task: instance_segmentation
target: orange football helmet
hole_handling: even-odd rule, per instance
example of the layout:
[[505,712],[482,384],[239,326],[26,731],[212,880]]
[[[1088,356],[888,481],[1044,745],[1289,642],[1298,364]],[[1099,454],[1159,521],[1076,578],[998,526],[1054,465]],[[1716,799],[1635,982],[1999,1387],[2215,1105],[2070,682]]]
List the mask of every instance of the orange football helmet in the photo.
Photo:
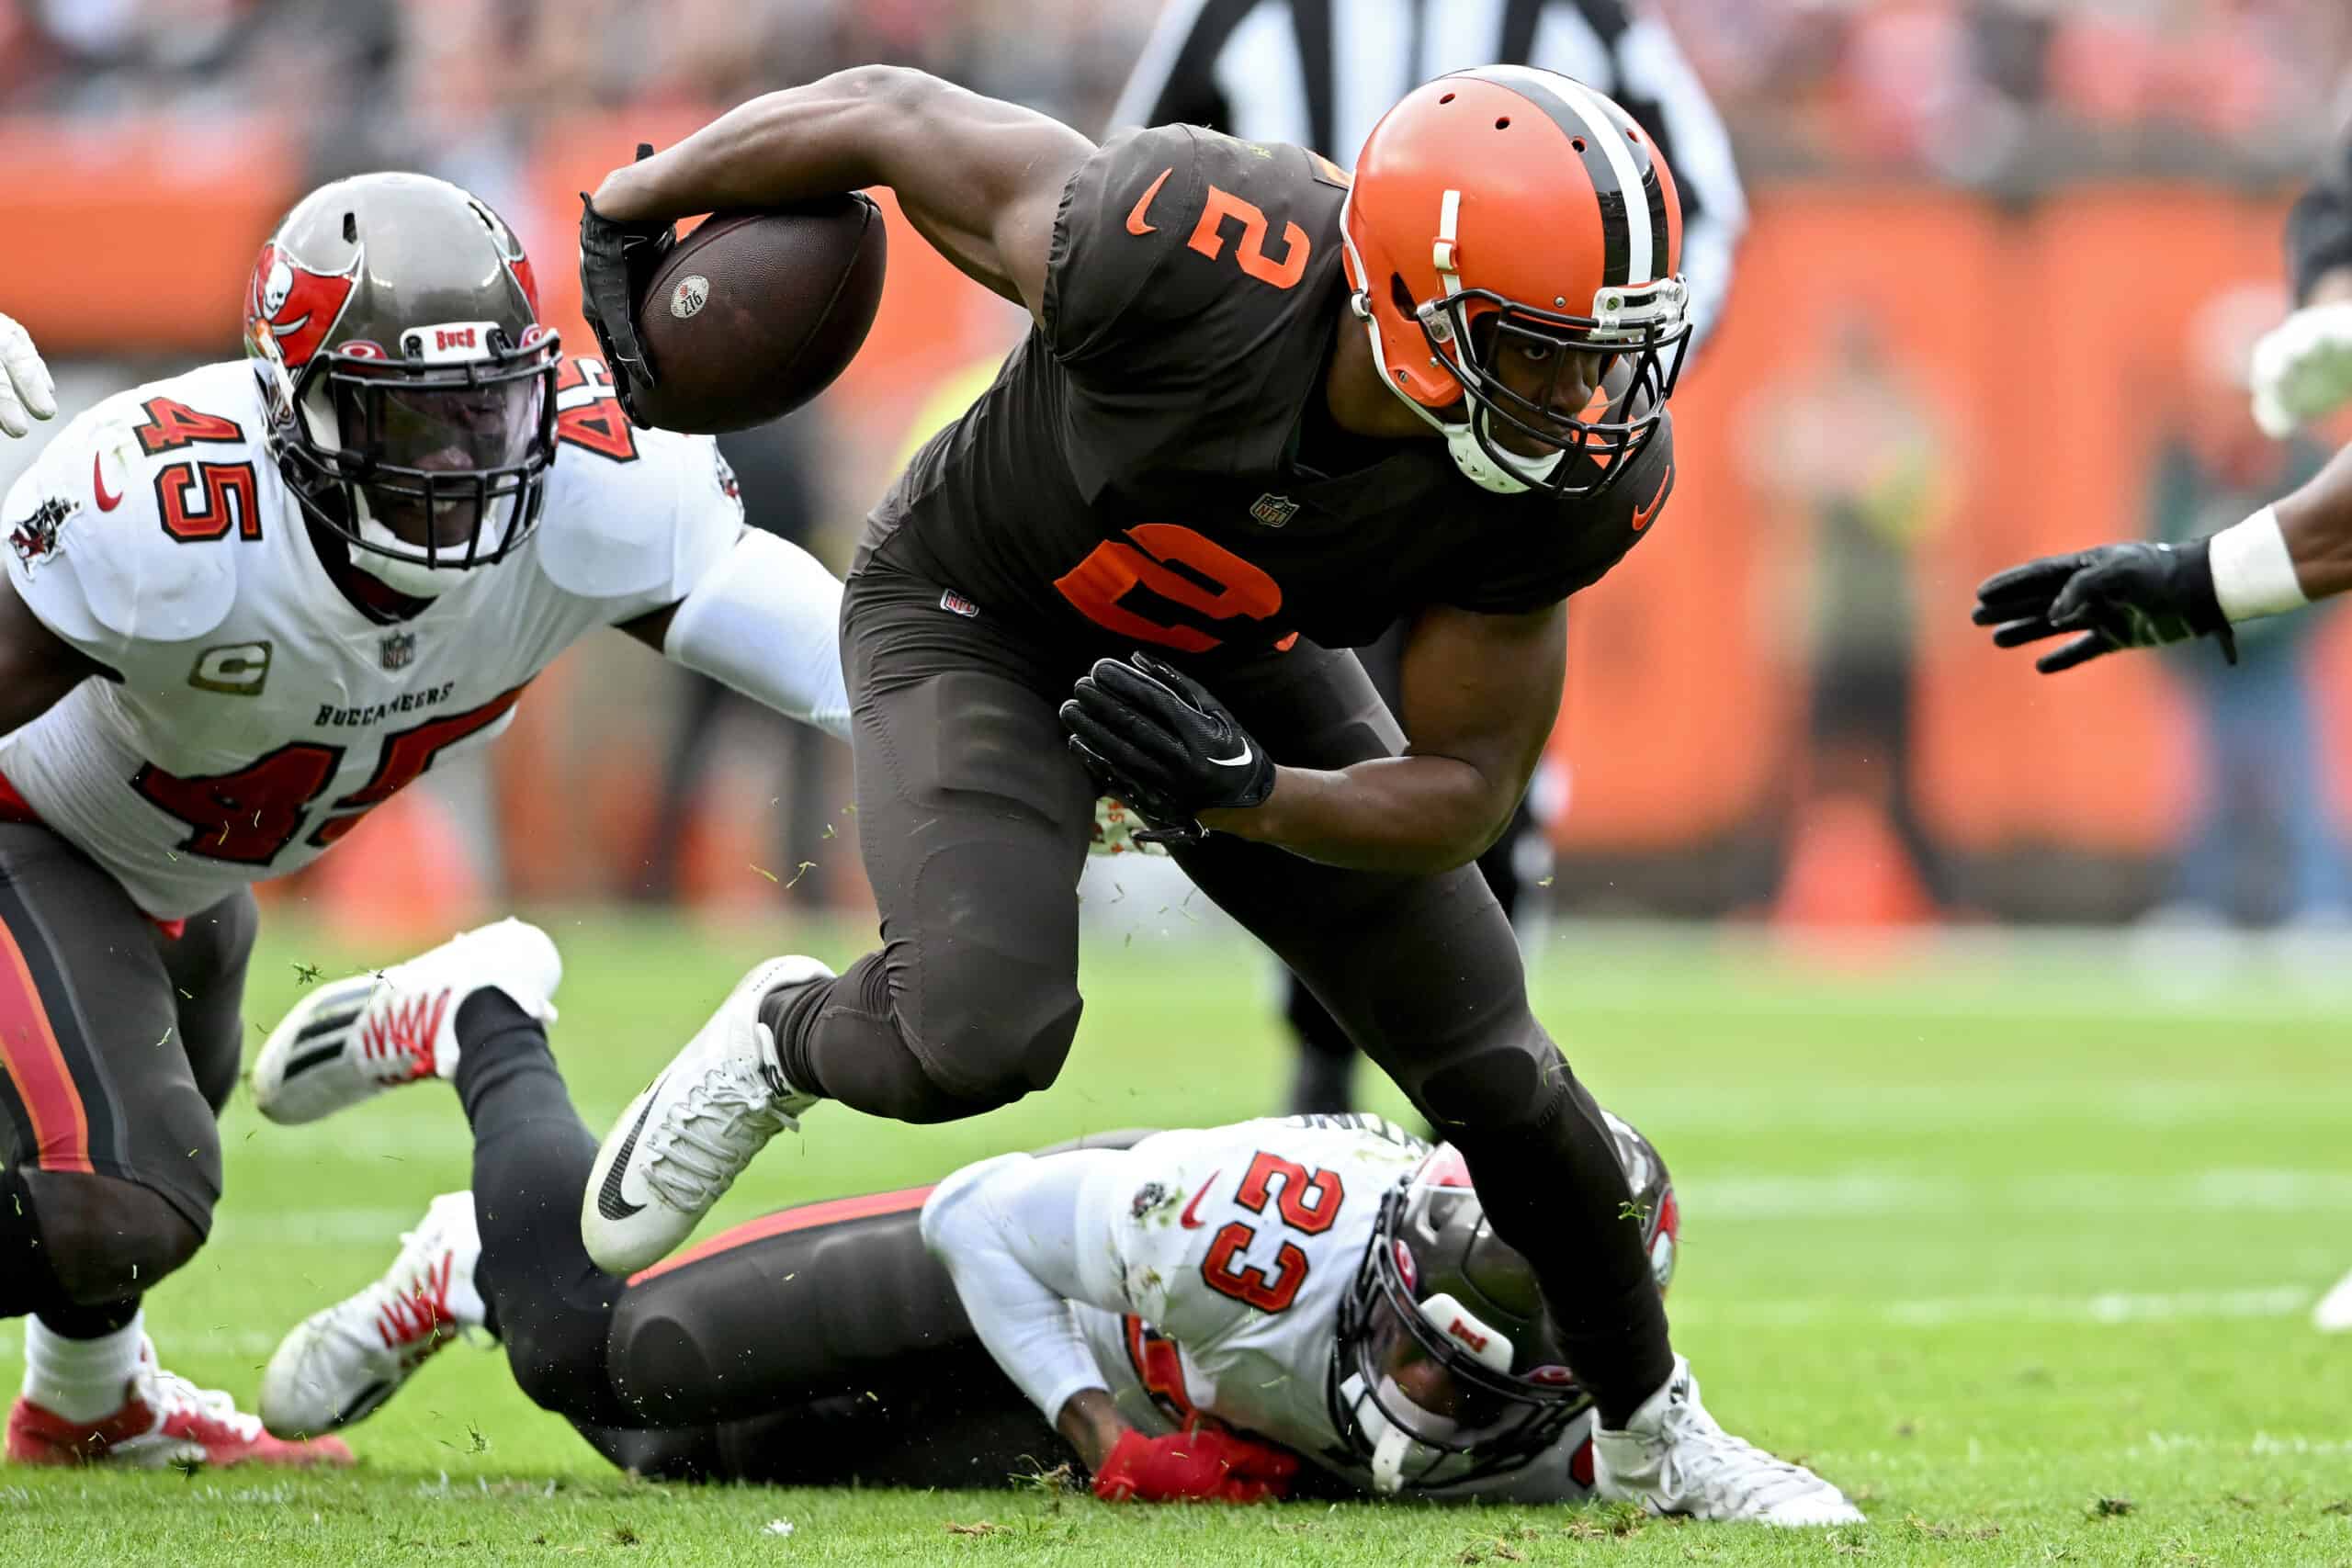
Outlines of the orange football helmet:
[[[1689,341],[1688,291],[1679,273],[1682,220],[1675,184],[1661,152],[1628,114],[1609,97],[1565,75],[1521,65],[1488,65],[1453,73],[1419,86],[1388,111],[1365,141],[1342,212],[1343,265],[1385,381],[1408,407],[1442,431],[1462,472],[1490,491],[1597,495],[1620,476],[1660,424]],[[1600,355],[1599,389],[1581,411],[1563,412],[1555,397],[1571,355]],[[1551,364],[1548,378],[1532,397],[1511,389],[1496,372],[1500,355],[1510,348]],[[1533,457],[1510,450],[1496,438],[1499,430],[1549,451]]]

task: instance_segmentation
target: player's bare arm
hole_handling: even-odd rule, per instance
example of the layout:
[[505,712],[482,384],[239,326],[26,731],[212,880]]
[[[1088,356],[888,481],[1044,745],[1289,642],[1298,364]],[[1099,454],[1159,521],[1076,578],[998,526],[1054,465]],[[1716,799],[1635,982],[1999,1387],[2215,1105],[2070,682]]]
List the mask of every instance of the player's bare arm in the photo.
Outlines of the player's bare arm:
[[39,717],[85,679],[96,675],[119,680],[119,676],[60,638],[31,612],[11,585],[0,578],[0,734],[10,732]]
[[1106,1388],[1091,1388],[1079,1391],[1065,1403],[1056,1421],[1056,1430],[1075,1450],[1089,1472],[1100,1470],[1105,1458],[1123,1435],[1133,1429],[1119,1413],[1114,1398]]
[[[2318,475],[2272,508],[2292,567],[2296,586],[2306,600],[2317,600],[2352,590],[2352,446],[2338,452]],[[2346,297],[2352,299],[2352,269],[2345,269]]]
[[2180,546],[2139,542],[2114,544],[2045,558],[2004,570],[1979,586],[1974,623],[1993,626],[1996,645],[2008,648],[2075,632],[2080,635],[2037,660],[2037,669],[2053,674],[2115,649],[2159,645],[2211,635],[2234,662],[2233,626],[2247,619],[2286,613],[2352,588],[2352,449],[2346,449],[2299,491],[2218,534]]
[[617,224],[658,223],[720,209],[774,207],[807,197],[880,186],[892,189],[903,212],[926,240],[975,281],[1037,313],[1042,307],[1048,242],[1062,190],[1094,145],[1086,137],[1039,113],[969,92],[918,71],[871,64],[748,101],[672,148],[609,175],[593,197],[595,213]]
[[1526,788],[1558,711],[1566,662],[1564,604],[1520,615],[1494,615],[1441,607],[1423,614],[1410,636],[1402,664],[1406,754],[1329,772],[1277,767],[1273,790],[1256,809],[1204,811],[1203,826],[1276,844],[1325,863],[1367,869],[1424,873],[1443,871],[1476,859],[1502,833]]

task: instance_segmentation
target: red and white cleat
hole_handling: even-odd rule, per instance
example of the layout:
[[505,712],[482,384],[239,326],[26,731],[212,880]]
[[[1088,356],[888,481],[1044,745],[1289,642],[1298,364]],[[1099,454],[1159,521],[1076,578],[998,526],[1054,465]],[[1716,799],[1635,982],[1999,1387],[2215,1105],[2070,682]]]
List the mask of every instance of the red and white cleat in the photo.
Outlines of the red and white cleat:
[[96,1464],[156,1470],[174,1464],[232,1465],[255,1464],[285,1467],[348,1466],[355,1459],[343,1440],[330,1437],[289,1443],[269,1435],[256,1417],[237,1410],[227,1393],[198,1389],[186,1379],[156,1366],[152,1342],[142,1345],[141,1368],[129,1385],[124,1404],[111,1415],[88,1423],[69,1420],[22,1396],[8,1412],[5,1450],[9,1462],[36,1465]]
[[259,1400],[261,1417],[270,1432],[288,1437],[327,1431],[357,1422],[379,1408],[439,1349],[469,1330],[484,1331],[488,1311],[473,1280],[481,1248],[471,1193],[463,1191],[436,1197],[415,1229],[402,1235],[401,1249],[388,1271],[358,1292],[311,1314],[287,1335],[263,1373]]
[[462,1001],[479,988],[497,987],[541,1022],[556,1017],[551,998],[561,978],[561,961],[550,939],[536,926],[511,918],[459,935],[423,954],[385,969],[328,983],[307,995],[271,1032],[254,1061],[250,1078],[256,1106],[269,1120],[285,1124],[309,1122],[347,1108],[391,1087],[429,1077],[452,1078],[458,1055],[454,1024]]

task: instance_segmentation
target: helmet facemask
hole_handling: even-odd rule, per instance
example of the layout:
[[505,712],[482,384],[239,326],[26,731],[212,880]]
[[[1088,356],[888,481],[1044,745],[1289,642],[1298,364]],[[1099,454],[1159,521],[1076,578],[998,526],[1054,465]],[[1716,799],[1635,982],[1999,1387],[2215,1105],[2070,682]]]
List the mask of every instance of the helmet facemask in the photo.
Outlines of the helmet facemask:
[[370,343],[353,344],[313,357],[296,381],[292,399],[297,419],[284,447],[295,491],[311,515],[350,546],[352,564],[411,597],[434,597],[450,586],[449,572],[493,564],[510,555],[536,528],[555,447],[557,339],[547,333],[526,347],[510,346],[499,328],[484,326],[481,357],[436,362],[419,351],[424,333],[408,334],[410,354],[394,361]]
[[[1443,438],[1459,470],[1489,492],[1598,497],[1616,483],[1663,423],[1689,338],[1689,292],[1679,275],[1680,210],[1670,171],[1645,131],[1619,104],[1563,74],[1522,66],[1489,65],[1450,73],[1416,88],[1383,117],[1363,145],[1341,214],[1342,265],[1385,385]],[[1514,344],[1608,362],[1583,408],[1555,363],[1541,374],[1510,357]]]
[[[1679,277],[1602,289],[1588,317],[1528,306],[1492,290],[1461,288],[1452,273],[1442,273],[1450,291],[1410,307],[1430,353],[1461,388],[1465,412],[1461,419],[1443,419],[1406,400],[1442,429],[1458,466],[1482,487],[1506,494],[1533,490],[1566,499],[1602,495],[1634,461],[1662,423],[1688,347],[1687,289]],[[1584,355],[1600,360],[1594,392],[1576,415],[1560,413],[1560,380]],[[1545,355],[1549,372],[1530,390],[1514,389],[1499,370],[1505,356],[1532,347]],[[1510,438],[1539,449],[1541,456],[1512,450]]]
[[1552,1445],[1590,1401],[1561,1365],[1546,1363],[1515,1374],[1513,1363],[1544,1354],[1539,1345],[1516,1346],[1510,1336],[1444,1291],[1420,1295],[1411,1252],[1398,1238],[1398,1225],[1410,1191],[1410,1179],[1384,1197],[1382,1217],[1359,1274],[1340,1305],[1329,1401],[1335,1427],[1369,1469],[1379,1490],[1446,1485],[1523,1466]]
[[343,560],[406,596],[431,599],[454,584],[452,573],[489,566],[508,557],[535,531],[555,449],[560,339],[540,322],[537,284],[518,240],[496,212],[458,187],[424,175],[387,172],[328,183],[299,201],[264,247],[246,293],[246,345],[268,416],[267,449],[316,534],[331,534],[344,542]]

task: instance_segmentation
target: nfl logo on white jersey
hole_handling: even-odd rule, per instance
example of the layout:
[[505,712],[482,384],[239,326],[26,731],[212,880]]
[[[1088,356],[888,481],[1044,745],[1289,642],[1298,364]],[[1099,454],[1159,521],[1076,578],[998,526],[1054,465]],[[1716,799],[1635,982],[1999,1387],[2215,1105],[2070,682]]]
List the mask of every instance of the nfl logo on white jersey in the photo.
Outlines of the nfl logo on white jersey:
[[1281,528],[1293,519],[1300,509],[1300,503],[1283,495],[1270,492],[1260,497],[1250,508],[1250,516],[1258,523],[1270,528]]
[[416,636],[411,632],[396,632],[386,635],[380,643],[379,655],[381,668],[389,672],[408,668],[413,662],[416,650]]

